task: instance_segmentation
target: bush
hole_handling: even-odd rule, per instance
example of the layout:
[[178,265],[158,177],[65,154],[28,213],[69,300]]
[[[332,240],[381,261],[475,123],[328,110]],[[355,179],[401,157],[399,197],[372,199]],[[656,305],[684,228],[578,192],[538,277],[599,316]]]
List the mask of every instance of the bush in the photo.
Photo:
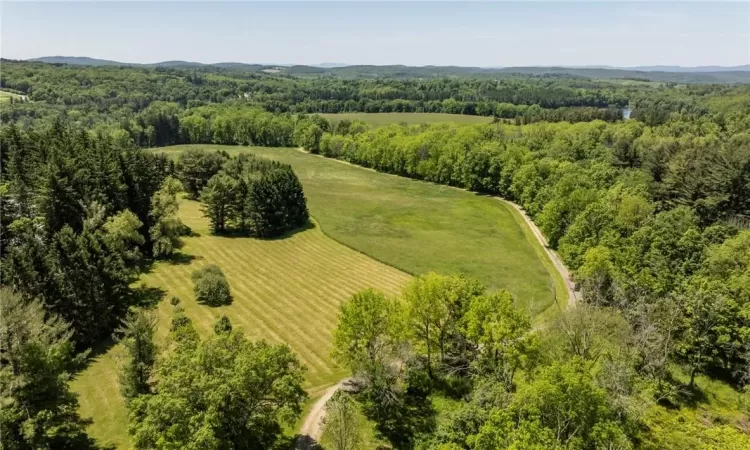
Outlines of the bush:
[[211,306],[227,305],[231,303],[231,297],[229,285],[221,269],[216,265],[211,264],[193,272],[192,277],[194,284],[194,291],[198,302]]

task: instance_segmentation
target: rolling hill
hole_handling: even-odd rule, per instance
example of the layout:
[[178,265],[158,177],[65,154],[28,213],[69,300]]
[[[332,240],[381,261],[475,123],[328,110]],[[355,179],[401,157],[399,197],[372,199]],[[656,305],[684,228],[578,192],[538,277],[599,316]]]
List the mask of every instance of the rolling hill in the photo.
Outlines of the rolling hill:
[[318,65],[260,64],[233,62],[205,63],[186,61],[165,61],[145,64],[121,62],[87,57],[49,56],[28,60],[38,62],[61,64],[99,66],[133,66],[178,68],[213,67],[239,71],[257,71],[269,68],[281,68],[281,73],[304,76],[331,75],[343,78],[373,77],[424,78],[463,76],[495,77],[521,75],[542,76],[558,75],[599,79],[639,79],[651,81],[679,83],[750,83],[750,65],[729,67],[715,66],[691,67],[669,66],[644,66],[627,68],[602,66],[568,67],[529,66],[525,67],[490,67],[432,66],[419,67],[399,65],[347,65],[335,63],[326,63]]

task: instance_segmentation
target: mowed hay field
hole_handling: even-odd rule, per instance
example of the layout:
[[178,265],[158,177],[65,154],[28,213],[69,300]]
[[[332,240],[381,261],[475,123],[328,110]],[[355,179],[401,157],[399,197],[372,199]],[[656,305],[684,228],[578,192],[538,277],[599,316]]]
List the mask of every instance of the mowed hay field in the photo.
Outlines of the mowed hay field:
[[[199,203],[185,200],[181,204],[180,218],[200,236],[186,238],[178,262],[159,262],[141,279],[149,286],[163,289],[167,294],[155,310],[159,320],[158,339],[163,343],[174,309],[168,301],[176,295],[202,335],[212,334],[215,320],[226,313],[236,328],[240,328],[253,338],[289,344],[307,368],[306,387],[312,398],[325,388],[346,375],[346,371],[333,366],[329,356],[333,329],[336,325],[339,304],[362,288],[373,287],[395,295],[409,279],[408,274],[376,261],[325,236],[317,224],[283,239],[265,240],[250,238],[213,236],[209,234],[208,221],[202,216]],[[96,418],[89,432],[102,443],[112,443],[118,448],[128,448],[127,412],[119,390],[117,379],[122,356],[121,348],[117,346],[95,358],[91,365],[74,379],[73,388],[79,395],[82,416]],[[190,276],[195,269],[210,263],[218,264],[226,274],[232,290],[233,304],[214,308],[198,304],[194,298]]]
[[408,273],[417,274],[433,271],[446,274],[461,273],[479,280],[491,289],[507,289],[516,296],[518,306],[535,316],[553,305],[554,296],[550,289],[550,282],[556,287],[558,298],[567,299],[564,283],[516,210],[503,201],[454,188],[376,172],[340,161],[306,153],[296,149],[203,145],[168,147],[154,150],[176,157],[185,149],[190,147],[226,151],[231,154],[247,152],[291,164],[302,182],[310,211],[325,234],[346,245]]
[[454,124],[471,124],[492,123],[492,117],[439,113],[339,113],[337,114],[319,114],[330,121],[335,122],[342,120],[360,120],[376,127],[404,123],[412,125],[413,124],[456,123]]

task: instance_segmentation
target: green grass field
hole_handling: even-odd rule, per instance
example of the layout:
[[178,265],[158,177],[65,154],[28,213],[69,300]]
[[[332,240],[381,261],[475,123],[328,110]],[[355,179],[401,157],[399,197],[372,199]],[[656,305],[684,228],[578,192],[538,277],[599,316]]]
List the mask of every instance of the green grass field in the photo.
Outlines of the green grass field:
[[536,315],[553,305],[553,295],[549,288],[551,281],[556,283],[560,298],[565,298],[559,287],[561,281],[535,239],[529,234],[519,215],[509,206],[495,198],[484,196],[445,186],[384,174],[294,149],[205,145],[168,147],[159,150],[175,156],[188,147],[200,147],[208,150],[221,149],[230,153],[249,152],[291,164],[302,182],[311,213],[320,224],[325,234],[350,247],[406,272],[416,274],[432,271],[446,274],[461,273],[479,280],[492,289],[506,288],[517,297],[519,306]]
[[461,124],[468,124],[491,123],[492,117],[463,115],[457,114],[431,113],[340,113],[338,114],[319,114],[330,121],[351,120],[361,120],[375,127],[404,123],[412,125],[413,124],[452,123]]
[[5,91],[0,91],[0,104],[5,103],[10,103],[10,99],[12,98],[16,100],[21,99],[22,96],[21,96],[17,94]]
[[[223,314],[227,314],[235,327],[241,327],[250,337],[288,343],[308,368],[305,387],[312,396],[344,376],[347,371],[333,367],[329,357],[331,334],[336,322],[339,304],[361,288],[374,287],[396,295],[410,276],[350,249],[325,236],[319,227],[302,230],[285,239],[267,240],[210,236],[207,221],[202,215],[197,202],[183,201],[180,213],[182,220],[201,236],[186,238],[182,253],[189,256],[181,264],[161,262],[142,278],[148,285],[164,289],[168,294],[156,310],[160,323],[158,336],[161,340],[166,333],[174,308],[167,301],[173,295],[178,296],[198,330],[204,334],[212,333],[213,322]],[[103,443],[111,443],[120,448],[128,447],[126,410],[119,392],[117,376],[122,351],[116,346],[95,359],[91,365],[73,381],[73,389],[79,393],[82,416],[96,418],[90,433]],[[209,263],[218,264],[225,273],[232,288],[233,302],[230,306],[212,308],[197,304],[193,295],[190,274],[195,269]]]
[[[444,273],[460,272],[476,278],[492,288],[506,288],[517,296],[520,305],[535,315],[551,305],[553,297],[549,289],[550,280],[560,281],[542,251],[513,209],[499,200],[451,188],[379,173],[292,149],[216,146],[202,146],[209,150],[221,148],[232,153],[246,151],[292,164],[302,181],[315,226],[279,240],[211,236],[197,202],[183,201],[180,213],[182,220],[201,236],[185,238],[182,263],[159,262],[142,279],[147,285],[163,289],[167,295],[156,310],[160,325],[158,337],[163,340],[173,309],[167,299],[176,294],[201,333],[210,333],[216,319],[225,313],[250,336],[289,344],[308,368],[305,387],[313,398],[347,373],[333,366],[329,358],[331,334],[337,319],[338,305],[359,289],[371,286],[396,295],[412,274],[433,271]],[[73,389],[80,394],[82,416],[96,418],[89,432],[97,439],[124,448],[128,446],[126,409],[119,393],[117,378],[122,356],[119,346],[97,356],[88,368],[73,380]],[[228,276],[234,299],[231,306],[212,308],[196,304],[192,291],[191,271],[208,263],[218,264]],[[158,150],[175,156],[188,146],[176,146]]]

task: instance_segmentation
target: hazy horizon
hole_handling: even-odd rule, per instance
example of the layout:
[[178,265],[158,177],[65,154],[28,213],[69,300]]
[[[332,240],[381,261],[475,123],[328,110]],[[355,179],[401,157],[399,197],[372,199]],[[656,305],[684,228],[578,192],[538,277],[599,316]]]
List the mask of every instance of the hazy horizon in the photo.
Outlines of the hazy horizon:
[[514,2],[492,3],[450,2],[378,3],[361,2],[333,3],[304,2],[244,3],[170,2],[131,2],[75,3],[1,2],[1,57],[12,59],[29,59],[47,56],[89,57],[131,63],[149,63],[177,60],[206,63],[231,62],[270,64],[319,64],[502,67],[525,66],[610,66],[617,67],[660,66],[736,66],[750,64],[750,3],[658,3]]
[[483,69],[497,69],[519,67],[533,67],[546,68],[550,67],[579,68],[601,68],[624,69],[647,67],[667,67],[698,68],[715,67],[720,68],[743,67],[750,66],[750,63],[733,65],[702,65],[698,66],[676,65],[647,65],[625,66],[603,65],[569,65],[565,64],[555,65],[548,65],[532,64],[525,66],[463,66],[452,64],[443,64],[437,65],[433,64],[421,65],[397,64],[349,64],[345,62],[341,62],[325,61],[317,63],[305,64],[299,64],[292,62],[244,61],[203,61],[176,59],[168,59],[164,60],[143,62],[123,61],[110,58],[96,58],[86,55],[44,55],[42,56],[19,60],[21,61],[32,61],[44,58],[89,58],[95,60],[119,62],[125,64],[151,65],[163,63],[176,62],[195,63],[205,65],[228,64],[242,64],[287,67],[297,65],[305,65],[315,67],[338,67],[361,66],[389,66],[422,67],[475,67]]

